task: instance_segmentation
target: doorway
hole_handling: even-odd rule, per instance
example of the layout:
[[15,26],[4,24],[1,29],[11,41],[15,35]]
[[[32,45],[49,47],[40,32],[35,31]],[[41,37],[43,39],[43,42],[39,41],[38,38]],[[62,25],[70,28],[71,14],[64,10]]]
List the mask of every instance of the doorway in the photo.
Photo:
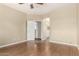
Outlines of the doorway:
[[27,40],[46,40],[47,39],[48,40],[50,36],[50,22],[49,18],[46,18],[42,20],[28,20],[27,23]]
[[31,20],[27,21],[27,40],[41,40],[41,21],[38,21]]

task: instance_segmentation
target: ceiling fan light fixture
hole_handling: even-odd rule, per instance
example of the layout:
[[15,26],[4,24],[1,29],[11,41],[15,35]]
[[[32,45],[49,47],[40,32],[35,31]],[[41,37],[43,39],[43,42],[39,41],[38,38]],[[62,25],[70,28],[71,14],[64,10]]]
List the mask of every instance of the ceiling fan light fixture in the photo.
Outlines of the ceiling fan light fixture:
[[[30,6],[31,10],[32,9],[36,7],[42,7],[40,6],[44,5],[44,3],[31,3]],[[17,3],[21,5],[26,4],[24,3]]]

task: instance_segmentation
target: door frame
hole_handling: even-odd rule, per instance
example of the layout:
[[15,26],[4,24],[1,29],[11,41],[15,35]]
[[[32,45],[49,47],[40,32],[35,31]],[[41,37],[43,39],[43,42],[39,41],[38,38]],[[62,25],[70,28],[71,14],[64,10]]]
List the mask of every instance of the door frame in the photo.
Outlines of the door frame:
[[28,34],[27,31],[28,26],[27,22],[30,21],[38,21],[42,22],[42,20],[27,20],[26,23],[26,35],[27,41],[29,41],[27,35]]

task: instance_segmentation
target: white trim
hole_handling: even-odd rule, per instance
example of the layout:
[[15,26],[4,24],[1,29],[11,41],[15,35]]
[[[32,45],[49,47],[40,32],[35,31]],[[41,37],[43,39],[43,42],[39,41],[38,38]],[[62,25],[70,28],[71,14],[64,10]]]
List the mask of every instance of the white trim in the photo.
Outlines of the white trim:
[[0,46],[0,48],[8,47],[9,46],[22,43],[28,41],[26,40],[22,41],[21,41],[8,44]]
[[[0,46],[0,48],[8,47],[9,46],[22,43],[30,40],[23,40],[25,41],[21,41],[12,43],[5,45]],[[78,45],[74,44],[76,45],[72,44],[66,43],[53,41],[51,40],[48,41],[50,42],[59,44],[63,44],[73,46],[77,47],[79,50]]]
[[72,44],[61,42],[60,42],[49,40],[49,42],[60,44],[66,44],[64,45],[74,46],[78,48],[78,45],[76,44]]

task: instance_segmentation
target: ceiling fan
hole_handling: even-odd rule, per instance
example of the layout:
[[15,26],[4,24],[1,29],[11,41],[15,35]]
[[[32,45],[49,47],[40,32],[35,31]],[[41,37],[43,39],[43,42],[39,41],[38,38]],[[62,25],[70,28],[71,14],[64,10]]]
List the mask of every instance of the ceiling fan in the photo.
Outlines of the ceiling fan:
[[[34,8],[34,4],[40,5],[44,5],[44,3],[32,3],[31,2],[30,7],[32,10]],[[18,3],[21,5],[26,4],[24,3]]]

